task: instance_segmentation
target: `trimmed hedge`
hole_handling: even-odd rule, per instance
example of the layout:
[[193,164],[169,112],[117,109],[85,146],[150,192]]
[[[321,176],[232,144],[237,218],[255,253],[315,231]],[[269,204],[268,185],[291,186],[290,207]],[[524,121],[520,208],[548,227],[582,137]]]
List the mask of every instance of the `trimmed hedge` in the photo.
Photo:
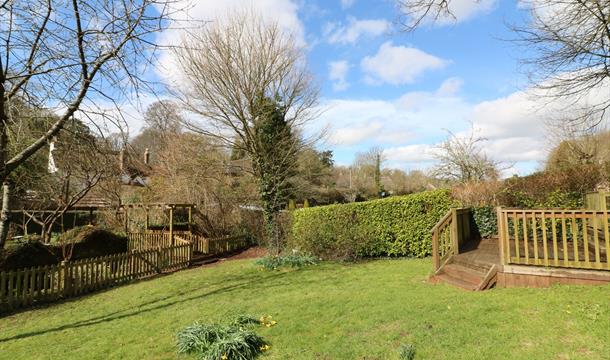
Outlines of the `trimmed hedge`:
[[454,203],[448,190],[434,190],[403,196],[357,203],[331,205],[297,210],[293,212],[292,232],[287,244],[289,249],[295,249],[327,259],[348,259],[379,256],[400,256],[423,257],[431,255],[431,229]]

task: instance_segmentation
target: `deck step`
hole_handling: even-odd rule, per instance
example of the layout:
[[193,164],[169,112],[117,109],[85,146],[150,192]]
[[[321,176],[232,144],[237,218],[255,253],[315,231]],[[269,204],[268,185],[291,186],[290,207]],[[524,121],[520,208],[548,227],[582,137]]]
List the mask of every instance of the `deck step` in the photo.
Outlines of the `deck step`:
[[477,289],[478,285],[478,283],[473,283],[460,278],[457,278],[453,276],[446,273],[442,273],[435,275],[436,279],[437,279],[444,282],[463,289],[473,291]]
[[450,275],[452,277],[461,279],[468,282],[473,283],[478,285],[485,278],[486,272],[469,267],[454,263],[450,263],[445,265],[442,269],[442,273]]
[[477,261],[470,258],[457,255],[458,256],[452,256],[447,264],[454,264],[462,266],[484,274],[491,268],[492,264]]

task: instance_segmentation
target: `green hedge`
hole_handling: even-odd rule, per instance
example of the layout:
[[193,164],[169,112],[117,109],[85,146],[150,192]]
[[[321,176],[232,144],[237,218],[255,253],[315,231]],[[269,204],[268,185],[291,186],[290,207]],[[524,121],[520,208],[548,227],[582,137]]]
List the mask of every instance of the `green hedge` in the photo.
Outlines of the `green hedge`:
[[434,190],[410,195],[357,203],[331,205],[297,210],[293,212],[293,220],[292,233],[288,240],[288,249],[295,249],[327,259],[349,259],[374,256],[403,256],[424,257],[431,254],[431,229],[453,204],[449,190]]

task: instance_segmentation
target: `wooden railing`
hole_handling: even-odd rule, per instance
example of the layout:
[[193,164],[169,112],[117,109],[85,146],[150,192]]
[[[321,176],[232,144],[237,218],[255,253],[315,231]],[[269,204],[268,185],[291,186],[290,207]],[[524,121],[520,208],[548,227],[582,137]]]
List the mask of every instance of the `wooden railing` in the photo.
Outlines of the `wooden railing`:
[[194,234],[186,234],[180,236],[180,238],[190,242],[193,247],[193,252],[203,254],[210,255],[230,252],[247,247],[248,245],[247,237],[243,235],[212,238],[207,238],[203,236]]
[[191,248],[189,243],[162,248],[145,250],[140,251],[136,250],[130,252],[95,258],[63,263],[58,265],[23,269],[15,271],[0,272],[0,312],[6,311],[38,303],[53,301],[63,298],[67,298],[109,287],[128,281],[148,277],[159,273],[174,271],[188,267],[191,259]]
[[216,238],[212,238],[208,239],[209,243],[208,252],[210,254],[214,254],[231,252],[240,249],[242,249],[248,246],[248,242],[246,236],[239,235],[237,236],[222,237]]
[[610,245],[609,211],[581,210],[534,210],[506,209],[498,208],[498,226],[500,242],[500,256],[503,264],[532,265],[550,267],[562,267],[584,269],[597,269],[610,270],[610,262],[608,256]]
[[155,232],[150,232],[146,233],[127,233],[128,240],[128,250],[138,250],[155,249],[161,247],[166,247],[172,245],[172,239],[169,233]]
[[432,229],[432,251],[434,270],[438,270],[448,259],[451,255],[458,254],[460,245],[469,240],[472,236],[470,220],[470,208],[452,208],[446,214]]

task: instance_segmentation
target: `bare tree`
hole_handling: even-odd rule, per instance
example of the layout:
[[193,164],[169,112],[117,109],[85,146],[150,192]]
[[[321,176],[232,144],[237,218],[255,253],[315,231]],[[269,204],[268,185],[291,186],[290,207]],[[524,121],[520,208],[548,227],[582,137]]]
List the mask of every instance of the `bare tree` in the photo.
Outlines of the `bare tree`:
[[[581,122],[596,118],[592,125],[596,126],[608,118],[606,113],[610,107],[610,97],[607,90],[610,85],[610,5],[607,0],[525,0],[518,3],[529,11],[531,18],[524,26],[513,26],[512,30],[517,34],[516,42],[524,47],[524,54],[532,54],[532,57],[524,57],[522,61],[535,88],[539,90],[536,95],[551,101],[560,100],[571,115],[563,120],[573,122]],[[398,0],[398,5],[402,15],[401,21],[406,31],[413,31],[425,21],[437,21],[441,19],[454,17],[451,6],[456,0]]]
[[607,119],[606,113],[610,106],[610,98],[608,90],[610,86],[610,5],[607,0],[529,0],[521,2],[531,13],[531,20],[525,27],[513,27],[518,36],[518,42],[534,55],[530,58],[523,59],[524,64],[528,65],[530,78],[543,95],[553,100],[558,99],[566,102],[565,108],[570,114],[566,121],[576,123],[580,128],[584,122],[594,127]]
[[[76,114],[95,127],[103,127],[104,113],[95,109],[98,102],[115,103],[128,96],[134,90],[146,88],[148,83],[141,75],[156,52],[153,42],[155,33],[167,24],[169,13],[168,1],[146,0],[127,0],[118,2],[110,0],[91,1],[35,0],[26,1],[2,0],[0,4],[0,41],[3,47],[0,56],[0,180],[3,184],[3,205],[0,217],[0,248],[4,244],[8,229],[8,217],[10,205],[11,174],[62,130],[68,120]],[[14,116],[15,105],[21,101],[32,107],[48,109],[57,115],[57,119],[36,139],[9,153],[7,127],[20,120]]]
[[425,21],[430,21],[435,22],[442,18],[455,18],[455,17],[450,8],[451,0],[398,0],[397,5],[401,14],[400,18],[400,22],[407,31],[413,31]]
[[150,105],[147,109],[144,116],[144,120],[148,127],[154,129],[164,135],[173,135],[179,133],[181,129],[182,118],[180,114],[180,110],[177,105],[177,104],[170,100],[160,100]]
[[435,156],[439,163],[432,171],[433,175],[439,178],[452,181],[464,182],[485,180],[498,178],[499,173],[500,164],[488,157],[482,150],[481,145],[486,139],[481,137],[476,136],[474,131],[471,131],[470,135],[466,137],[461,137],[449,132],[449,137],[442,143],[438,146],[438,150]]
[[[34,198],[41,211],[26,211],[26,215],[34,222],[41,226],[41,236],[45,242],[49,242],[54,224],[62,218],[64,214],[90,193],[92,189],[101,184],[116,179],[119,165],[116,154],[105,140],[95,137],[82,123],[70,121],[54,143],[57,148],[53,156],[58,170],[54,173],[34,174],[28,174],[35,178]],[[25,210],[36,210],[31,208]]]
[[564,114],[547,121],[547,130],[552,147],[547,160],[546,168],[550,170],[559,169],[565,169],[578,165],[592,164],[601,165],[610,162],[610,132],[603,126],[598,123],[599,119],[588,110],[584,109],[582,114],[577,114],[579,121],[574,121],[574,117],[566,118]]
[[187,128],[216,139],[222,144],[247,157],[252,165],[251,169],[259,184],[259,191],[265,214],[271,244],[279,251],[279,235],[275,219],[285,198],[287,182],[296,166],[295,155],[307,142],[299,135],[304,124],[315,117],[318,98],[318,91],[306,66],[303,50],[296,46],[293,37],[281,31],[277,23],[265,23],[259,15],[248,12],[231,14],[227,20],[219,20],[202,31],[186,35],[182,47],[176,50],[176,59],[184,78],[184,86],[179,89],[184,106],[200,119],[190,120],[186,123]]

